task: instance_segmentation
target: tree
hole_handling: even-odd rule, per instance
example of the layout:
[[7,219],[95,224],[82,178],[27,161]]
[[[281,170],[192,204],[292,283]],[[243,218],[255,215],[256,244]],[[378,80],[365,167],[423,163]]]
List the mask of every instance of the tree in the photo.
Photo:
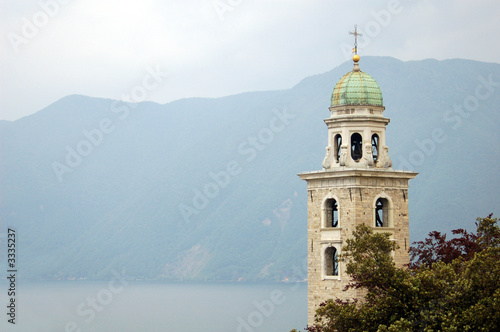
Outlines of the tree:
[[449,240],[438,232],[431,232],[426,240],[418,242],[410,250],[412,261],[408,267],[402,268],[396,267],[390,255],[395,248],[394,242],[390,241],[388,233],[375,233],[368,227],[363,225],[356,228],[353,238],[348,240],[341,258],[346,264],[346,269],[351,278],[351,282],[347,287],[361,288],[367,292],[363,301],[354,299],[350,301],[329,300],[322,304],[316,313],[316,324],[307,328],[308,332],[359,331],[492,331],[500,329],[500,242],[500,231],[496,219],[490,215],[485,218],[477,218],[476,233],[470,233],[461,229],[452,231],[455,237]]

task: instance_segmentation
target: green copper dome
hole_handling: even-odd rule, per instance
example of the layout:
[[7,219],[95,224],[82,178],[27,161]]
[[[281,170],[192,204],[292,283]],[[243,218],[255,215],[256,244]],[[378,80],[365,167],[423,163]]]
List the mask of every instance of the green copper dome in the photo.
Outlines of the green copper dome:
[[376,81],[369,75],[359,70],[359,67],[355,66],[354,70],[344,75],[336,84],[332,94],[331,102],[331,106],[354,105],[360,105],[383,106],[383,100],[380,88]]

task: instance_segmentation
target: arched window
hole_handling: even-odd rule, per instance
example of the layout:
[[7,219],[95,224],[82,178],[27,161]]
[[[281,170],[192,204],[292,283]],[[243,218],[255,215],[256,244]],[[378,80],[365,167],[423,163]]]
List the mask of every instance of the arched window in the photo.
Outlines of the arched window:
[[387,199],[383,198],[379,198],[376,202],[375,213],[375,227],[389,227],[389,204]]
[[351,137],[351,156],[354,161],[356,161],[360,160],[363,154],[362,147],[362,138],[360,134],[358,133],[354,133]]
[[377,134],[373,134],[372,137],[371,141],[372,143],[372,153],[374,162],[376,163],[378,159],[379,153],[379,137]]
[[325,222],[325,227],[338,227],[338,205],[336,200],[332,198],[326,200],[325,205]]
[[338,276],[338,258],[337,249],[334,247],[327,247],[325,251],[325,275],[328,276]]
[[340,134],[336,134],[334,138],[335,149],[334,154],[337,163],[338,162],[339,162],[341,151],[342,140],[342,136]]

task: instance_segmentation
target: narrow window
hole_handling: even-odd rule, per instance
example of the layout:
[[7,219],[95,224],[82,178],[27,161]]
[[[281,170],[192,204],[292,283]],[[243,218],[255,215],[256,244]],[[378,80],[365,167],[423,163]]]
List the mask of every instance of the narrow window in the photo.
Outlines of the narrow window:
[[338,276],[338,260],[337,249],[334,247],[328,247],[325,251],[325,274],[328,276]]
[[379,138],[377,134],[373,134],[372,137],[372,153],[374,162],[376,163],[378,159],[379,153]]
[[327,199],[325,213],[326,211],[326,227],[338,227],[338,205],[335,199]]
[[340,134],[336,134],[334,139],[335,149],[335,157],[337,162],[339,162],[341,152],[342,138]]
[[358,161],[361,159],[362,155],[362,138],[360,134],[358,133],[354,133],[351,137],[351,154],[352,158],[354,161]]
[[376,203],[375,214],[375,226],[378,227],[389,227],[388,217],[388,203],[387,199],[381,198],[379,198]]

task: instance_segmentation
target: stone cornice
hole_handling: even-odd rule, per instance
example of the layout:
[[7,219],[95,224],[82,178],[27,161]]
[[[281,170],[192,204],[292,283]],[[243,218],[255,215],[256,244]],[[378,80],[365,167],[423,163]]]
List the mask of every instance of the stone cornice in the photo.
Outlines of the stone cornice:
[[360,122],[378,122],[382,123],[386,126],[390,121],[390,119],[381,116],[363,115],[338,115],[340,116],[331,117],[324,120],[327,125],[330,125],[339,123],[353,125],[351,124],[356,124]]
[[359,177],[368,178],[376,178],[399,179],[411,179],[415,178],[418,173],[413,171],[409,171],[386,169],[367,169],[342,167],[331,171],[319,171],[307,172],[299,173],[298,175],[301,179],[306,181],[313,180],[333,179],[340,178]]
[[329,107],[330,111],[335,111],[354,110],[367,110],[380,111],[380,112],[385,110],[385,106],[365,105],[342,105],[338,106],[333,106]]

